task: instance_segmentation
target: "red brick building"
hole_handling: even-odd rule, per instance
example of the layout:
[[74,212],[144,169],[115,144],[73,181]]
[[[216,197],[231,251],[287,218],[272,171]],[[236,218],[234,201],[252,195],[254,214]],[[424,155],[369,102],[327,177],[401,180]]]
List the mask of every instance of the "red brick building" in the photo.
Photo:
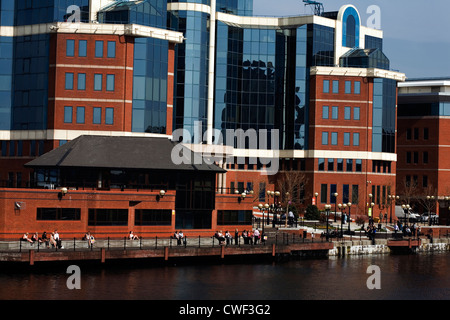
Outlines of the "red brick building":
[[450,175],[449,171],[450,164],[446,149],[450,142],[448,135],[450,108],[450,100],[447,94],[450,90],[450,81],[444,78],[427,79],[411,79],[399,85],[398,127],[398,165],[397,184],[398,194],[403,197],[403,202],[411,205],[415,211],[420,213],[430,211],[439,214],[441,224],[449,224],[449,216]]

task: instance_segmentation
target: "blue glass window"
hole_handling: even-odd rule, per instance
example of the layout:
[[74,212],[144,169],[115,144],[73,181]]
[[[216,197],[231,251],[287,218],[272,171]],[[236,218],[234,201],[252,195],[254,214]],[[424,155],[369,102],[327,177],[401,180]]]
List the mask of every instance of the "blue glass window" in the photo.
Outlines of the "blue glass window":
[[350,133],[346,132],[344,134],[344,146],[350,146]]
[[362,172],[362,161],[361,159],[357,159],[355,163],[355,171],[358,172]]
[[320,171],[324,171],[325,169],[325,160],[324,158],[320,158],[319,160],[318,158],[318,170]]
[[[344,160],[342,159],[337,159],[337,171],[339,172],[343,172],[343,168]],[[349,201],[344,201],[347,202]]]
[[332,89],[334,94],[340,93],[339,92],[339,80],[333,80],[332,84],[333,86],[333,88]]
[[353,119],[356,120],[360,120],[360,107],[354,107],[353,110]]
[[334,159],[328,159],[328,171],[334,171]]
[[102,74],[95,74],[94,77],[94,90],[97,91],[101,91],[102,89]]
[[329,93],[330,91],[330,81],[328,80],[323,80],[323,93]]
[[114,108],[106,108],[105,111],[105,124],[110,125],[114,124]]
[[344,106],[344,119],[346,120],[350,120],[351,118],[351,107],[346,106],[345,108]]
[[101,124],[101,119],[102,109],[99,107],[94,107],[93,110],[93,124]]
[[355,81],[354,84],[354,94],[360,94],[361,86],[361,82],[359,81]]
[[108,74],[106,77],[106,90],[109,91],[114,91],[115,89],[115,75],[113,74]]
[[76,110],[76,122],[79,124],[84,124],[85,122],[85,107],[77,107]]
[[64,123],[72,123],[73,108],[70,106],[65,106],[64,109]]
[[86,74],[84,73],[79,73],[78,76],[77,89],[80,90],[85,90],[86,88]]
[[73,57],[75,52],[75,40],[68,39],[67,41],[66,39],[66,56],[69,57]]
[[332,119],[337,120],[338,118],[339,109],[338,106],[333,106],[332,109]]
[[351,94],[352,82],[350,81],[345,81],[345,93],[347,94]]
[[328,137],[329,133],[327,132],[322,132],[322,145],[328,145]]
[[322,119],[329,119],[329,106],[323,106],[322,111]]
[[68,90],[73,90],[74,82],[74,74],[72,73],[65,73],[65,89]]
[[116,42],[114,41],[108,41],[107,44],[107,57],[110,58],[115,58],[116,56]]
[[353,146],[359,146],[360,142],[360,134],[358,133],[353,133]]
[[86,57],[87,55],[87,40],[79,40],[78,55],[80,57]]
[[332,204],[336,204],[337,202],[337,197],[334,196],[334,195],[337,191],[337,185],[335,184],[331,184],[330,187],[330,203]]
[[338,133],[336,132],[332,132],[331,137],[331,144],[333,145],[337,145],[338,143]]
[[97,41],[99,40],[95,41],[95,57],[103,57],[103,41]]
[[352,172],[353,170],[353,160],[351,159],[347,159],[346,162],[346,171],[348,172]]

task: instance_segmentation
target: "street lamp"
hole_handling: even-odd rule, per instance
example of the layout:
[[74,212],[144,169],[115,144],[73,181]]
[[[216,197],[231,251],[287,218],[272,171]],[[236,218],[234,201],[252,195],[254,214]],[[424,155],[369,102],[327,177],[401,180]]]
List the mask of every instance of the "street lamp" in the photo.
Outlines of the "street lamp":
[[263,204],[260,203],[258,206],[258,209],[259,207],[261,214],[262,212],[262,231],[264,234],[264,208]]
[[351,228],[350,226],[351,222],[351,209],[352,203],[350,202],[349,201],[347,205],[349,209],[348,218],[348,232],[350,236]]
[[432,202],[434,201],[435,197],[433,196],[428,196],[426,197],[429,202],[428,207],[429,210],[428,214],[429,226],[433,225],[432,224],[431,217]]
[[288,219],[288,215],[290,200],[288,200],[289,194],[289,192],[286,192],[286,206],[285,221],[285,228],[287,228]]
[[326,204],[325,206],[326,214],[326,239],[328,243],[329,237],[329,226],[328,228],[329,220],[328,222],[329,218],[329,217],[331,206],[330,204]]
[[338,221],[337,220],[337,209],[336,211],[337,201],[338,194],[337,192],[332,195],[335,197],[335,209],[334,222]]
[[318,197],[319,193],[317,192],[314,193],[315,199],[315,205],[318,206]]

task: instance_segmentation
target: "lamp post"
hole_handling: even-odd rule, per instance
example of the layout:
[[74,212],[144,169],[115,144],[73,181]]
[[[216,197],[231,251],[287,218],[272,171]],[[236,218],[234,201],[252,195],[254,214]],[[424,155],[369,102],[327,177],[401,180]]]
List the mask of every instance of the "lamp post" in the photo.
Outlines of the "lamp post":
[[348,233],[350,236],[351,229],[350,224],[351,226],[351,209],[352,203],[350,202],[349,201],[347,205],[349,209],[348,216]]
[[318,197],[319,193],[317,192],[314,193],[315,199],[315,205],[318,206]]
[[286,192],[286,206],[285,221],[285,228],[287,228],[288,218],[289,207],[290,201],[288,197],[289,197],[289,192]]
[[429,226],[431,226],[432,225],[431,212],[432,207],[432,203],[435,199],[435,197],[433,196],[428,196],[426,197],[429,203],[428,206],[428,214]]
[[337,192],[332,195],[335,197],[335,209],[334,222],[338,221],[337,220],[337,210],[336,208],[337,204],[337,200],[338,194]]
[[331,206],[330,204],[326,204],[325,206],[326,212],[326,239],[328,243],[329,239],[329,226],[328,228],[329,222],[329,217]]
[[263,207],[264,208],[263,204],[260,203],[258,206],[258,209],[259,207],[261,214],[262,212],[262,231],[264,234],[264,211]]

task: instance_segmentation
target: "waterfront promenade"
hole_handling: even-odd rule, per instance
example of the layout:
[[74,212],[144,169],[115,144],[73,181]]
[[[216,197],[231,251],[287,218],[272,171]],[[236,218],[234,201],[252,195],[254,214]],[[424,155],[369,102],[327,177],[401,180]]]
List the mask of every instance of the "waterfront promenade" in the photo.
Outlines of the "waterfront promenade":
[[74,239],[63,239],[62,248],[49,248],[44,244],[36,242],[33,245],[25,241],[0,241],[0,262],[15,262],[33,265],[37,263],[57,261],[98,261],[102,263],[130,259],[150,259],[162,261],[167,261],[177,258],[193,259],[198,258],[226,259],[230,257],[269,257],[276,258],[295,255],[300,256],[339,256],[369,254],[384,254],[399,250],[412,252],[423,251],[449,251],[448,231],[438,226],[440,237],[434,238],[425,236],[415,237],[400,237],[391,231],[389,227],[385,228],[386,232],[379,232],[374,239],[369,238],[364,232],[359,232],[359,226],[352,223],[345,226],[344,231],[350,229],[350,233],[342,237],[326,239],[323,235],[324,230],[306,226],[282,228],[266,227],[267,240],[256,243],[246,243],[241,236],[236,243],[232,238],[229,243],[220,244],[213,236],[187,237],[179,243],[174,239],[157,237],[137,240],[99,239],[91,246],[86,240]]

